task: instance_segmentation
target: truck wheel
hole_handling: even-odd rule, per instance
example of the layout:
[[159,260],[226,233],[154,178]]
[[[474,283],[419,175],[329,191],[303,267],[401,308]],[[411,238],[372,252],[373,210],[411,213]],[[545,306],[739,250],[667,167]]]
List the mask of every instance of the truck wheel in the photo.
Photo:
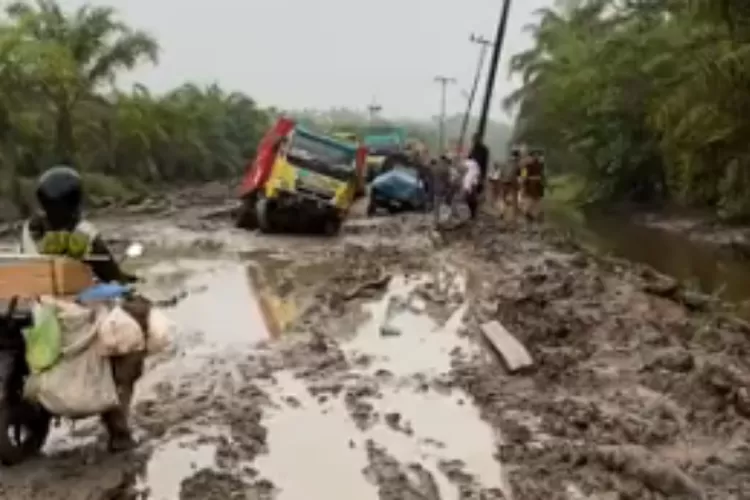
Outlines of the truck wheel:
[[272,221],[272,213],[273,209],[272,204],[266,197],[261,195],[258,198],[255,205],[255,211],[258,226],[261,232],[266,233],[272,233],[274,229]]
[[257,220],[255,203],[252,197],[245,197],[242,201],[235,218],[236,227],[249,230],[252,230],[258,227],[258,220]]
[[377,211],[377,206],[373,198],[371,197],[368,201],[368,203],[366,212],[368,217],[372,217],[376,215]]
[[323,230],[325,235],[329,236],[333,236],[337,234],[340,230],[343,223],[342,219],[331,217],[332,218],[327,218],[324,222]]
[[7,404],[0,407],[0,462],[4,465],[9,466],[16,465],[37,454],[45,443],[49,433],[51,417],[43,408],[25,402],[13,404]]

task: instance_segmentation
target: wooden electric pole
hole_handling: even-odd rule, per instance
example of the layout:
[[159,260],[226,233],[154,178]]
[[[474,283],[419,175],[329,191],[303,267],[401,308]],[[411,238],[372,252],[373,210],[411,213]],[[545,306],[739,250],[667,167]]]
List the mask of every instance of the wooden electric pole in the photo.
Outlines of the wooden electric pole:
[[467,100],[467,108],[462,121],[459,137],[458,146],[459,152],[463,152],[463,146],[464,144],[472,107],[474,102],[486,56],[488,50],[492,44],[492,41],[483,37],[471,34],[469,39],[471,43],[479,45],[480,49],[478,62],[475,73],[473,84]]
[[512,0],[505,0],[499,21],[493,47],[483,104],[476,133],[479,140],[483,141],[484,139],[492,97],[501,52]]
[[438,146],[440,155],[445,151],[445,129],[446,107],[446,95],[447,85],[456,83],[456,79],[440,75],[434,78],[434,81],[441,85],[441,99],[440,104],[439,127],[439,139]]

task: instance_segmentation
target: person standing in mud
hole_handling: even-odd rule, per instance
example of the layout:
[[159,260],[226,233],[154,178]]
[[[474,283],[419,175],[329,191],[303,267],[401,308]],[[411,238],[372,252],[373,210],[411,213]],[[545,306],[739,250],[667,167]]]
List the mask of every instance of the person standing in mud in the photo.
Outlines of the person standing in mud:
[[469,208],[471,219],[475,219],[478,214],[480,187],[482,183],[482,179],[481,168],[477,162],[470,157],[464,161],[464,172],[462,182],[462,192],[465,200]]
[[475,199],[482,193],[485,181],[486,182],[490,157],[489,150],[476,132],[473,137],[472,147],[470,152],[468,158],[474,161],[478,165],[480,174],[479,181],[477,185]]
[[519,165],[520,169],[520,183],[522,206],[523,213],[527,220],[537,220],[540,216],[541,200],[544,194],[544,176],[543,161],[540,155],[530,153],[527,147],[524,147]]
[[493,207],[495,207],[500,199],[502,194],[501,183],[502,166],[501,166],[500,162],[494,161],[492,164],[488,174],[489,196],[490,202]]
[[519,169],[520,155],[520,148],[514,147],[508,160],[505,164],[501,172],[500,187],[501,211],[504,219],[509,220],[514,220],[518,210],[519,184],[520,168]]

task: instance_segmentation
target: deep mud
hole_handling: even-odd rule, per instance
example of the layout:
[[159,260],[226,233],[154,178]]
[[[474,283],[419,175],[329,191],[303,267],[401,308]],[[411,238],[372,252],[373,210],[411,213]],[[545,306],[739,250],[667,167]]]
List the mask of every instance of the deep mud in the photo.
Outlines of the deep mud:
[[[716,304],[647,269],[593,256],[548,230],[530,227],[509,228],[486,216],[474,227],[436,236],[420,216],[351,222],[339,238],[264,237],[231,229],[219,206],[191,206],[178,211],[103,219],[100,225],[121,244],[136,238],[147,243],[147,255],[137,265],[149,282],[143,287],[182,327],[173,351],[153,359],[139,384],[132,417],[140,445],[132,454],[110,456],[104,450],[99,423],[86,421],[57,429],[42,458],[0,473],[0,498],[88,500],[352,499],[409,500],[747,498],[750,493],[748,325],[730,317]],[[492,319],[500,321],[528,347],[536,364],[530,371],[510,376],[480,337],[479,324]]]

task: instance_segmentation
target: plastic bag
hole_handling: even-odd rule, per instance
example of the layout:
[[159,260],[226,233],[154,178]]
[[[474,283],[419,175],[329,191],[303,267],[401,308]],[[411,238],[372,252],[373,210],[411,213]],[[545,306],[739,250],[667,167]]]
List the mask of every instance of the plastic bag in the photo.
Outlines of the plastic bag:
[[145,335],[142,329],[136,320],[127,312],[117,305],[112,310],[104,314],[98,327],[98,336],[101,354],[105,356],[117,356],[144,351],[146,347]]
[[62,348],[62,339],[61,326],[57,316],[57,310],[54,305],[40,302],[33,306],[33,326],[23,330],[26,346],[26,360],[32,373],[39,373],[53,366],[61,356]]
[[38,402],[54,415],[79,418],[95,415],[119,406],[119,399],[113,377],[110,361],[99,353],[97,342],[98,316],[97,311],[85,308],[76,304],[51,298],[40,300],[41,305],[50,308],[56,316],[59,328],[60,340],[60,355],[54,364],[43,371],[32,374],[27,380],[24,389],[25,397]]
[[155,354],[163,351],[168,348],[171,344],[175,335],[176,325],[162,311],[152,308],[149,313],[148,322],[148,334],[146,340],[146,349],[149,354]]
[[79,351],[65,355],[51,368],[41,373],[31,375],[27,380],[24,390],[25,397],[38,402],[53,415],[74,418],[83,418],[102,413],[115,408],[119,405],[119,399],[112,372],[110,361],[99,354],[94,343],[90,342],[86,347]]

